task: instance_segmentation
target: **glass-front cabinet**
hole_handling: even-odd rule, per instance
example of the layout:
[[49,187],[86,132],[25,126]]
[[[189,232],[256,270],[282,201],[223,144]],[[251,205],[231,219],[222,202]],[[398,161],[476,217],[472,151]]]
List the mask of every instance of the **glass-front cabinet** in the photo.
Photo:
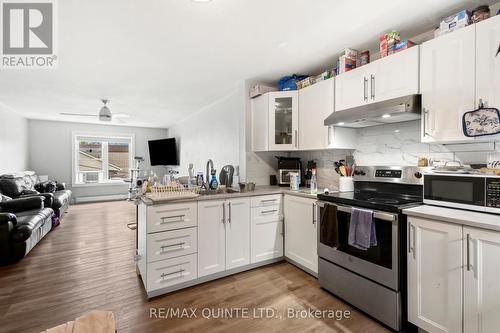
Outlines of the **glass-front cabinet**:
[[269,150],[283,151],[284,150],[297,150],[299,145],[298,140],[298,91],[281,91],[279,92],[273,92],[269,93]]

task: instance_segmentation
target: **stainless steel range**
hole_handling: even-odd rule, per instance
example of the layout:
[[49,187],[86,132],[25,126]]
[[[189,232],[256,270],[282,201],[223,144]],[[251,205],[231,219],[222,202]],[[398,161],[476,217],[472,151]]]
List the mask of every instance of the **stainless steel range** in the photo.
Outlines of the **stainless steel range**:
[[[320,219],[320,226],[318,230],[319,282],[322,287],[350,303],[398,332],[407,326],[406,315],[406,225],[405,216],[401,213],[402,209],[422,204],[423,182],[422,175],[417,167],[397,167],[393,166],[367,167],[358,166],[354,171],[354,191],[328,194],[318,194],[318,215]],[[366,249],[350,244],[349,238],[350,224],[358,222],[352,220],[352,211],[356,208],[372,211],[372,222],[375,226],[376,244]]]

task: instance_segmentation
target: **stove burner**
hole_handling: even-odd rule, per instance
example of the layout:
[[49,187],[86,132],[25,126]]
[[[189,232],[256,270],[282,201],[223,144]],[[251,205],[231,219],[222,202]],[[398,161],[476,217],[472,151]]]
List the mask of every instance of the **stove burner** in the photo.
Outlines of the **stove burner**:
[[377,198],[373,197],[375,198],[368,198],[367,202],[378,204],[398,204],[399,202],[398,200],[387,198]]

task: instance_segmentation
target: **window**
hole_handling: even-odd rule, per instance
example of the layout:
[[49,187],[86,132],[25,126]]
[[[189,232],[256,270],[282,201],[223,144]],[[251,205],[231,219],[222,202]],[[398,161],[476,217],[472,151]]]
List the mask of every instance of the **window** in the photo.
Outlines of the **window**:
[[74,158],[73,167],[73,185],[112,184],[121,183],[130,178],[130,168],[133,164],[134,151],[134,140],[133,136],[111,136],[103,135],[73,134],[73,154]]

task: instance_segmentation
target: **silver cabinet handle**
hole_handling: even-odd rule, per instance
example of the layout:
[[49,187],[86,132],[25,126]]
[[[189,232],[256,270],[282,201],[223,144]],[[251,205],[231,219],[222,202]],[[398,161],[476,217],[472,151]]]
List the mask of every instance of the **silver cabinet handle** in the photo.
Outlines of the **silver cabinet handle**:
[[429,119],[429,117],[430,111],[428,109],[424,108],[423,109],[424,116],[423,123],[423,131],[424,137],[426,136],[430,136],[430,135],[427,131],[427,123]]
[[179,243],[168,245],[164,245],[160,247],[162,253],[165,249],[179,246],[182,250],[184,243],[185,245],[185,242],[181,242]]
[[295,148],[298,148],[298,131],[296,130],[294,130],[295,140]]
[[276,208],[275,210],[273,210],[261,211],[261,214],[268,214],[277,212]]
[[231,211],[231,202],[229,202],[228,205],[229,214],[228,219],[228,223],[231,223],[232,212]]
[[275,202],[278,200],[276,199],[267,199],[265,200],[261,200],[261,203]]
[[313,203],[312,216],[312,224],[315,225],[316,225],[316,211],[315,213],[316,209],[316,205],[317,204]]
[[331,126],[328,126],[327,129],[327,145],[330,146],[331,144]]
[[180,274],[180,277],[184,276],[183,275],[183,271],[184,273],[185,269],[180,269],[180,270],[170,273],[163,273],[161,274],[161,278],[164,279],[166,277],[177,274]]
[[466,247],[466,259],[467,271],[470,271],[470,234],[467,234],[466,241],[467,242]]
[[363,91],[364,101],[367,101],[368,99],[368,80],[365,76],[363,79]]
[[416,230],[414,226],[412,225],[411,224],[411,228],[413,231],[413,244],[412,246],[413,258],[416,259]]
[[371,80],[371,99],[374,100],[375,100],[375,76],[373,73],[370,78]]
[[[160,225],[161,224],[176,222],[184,222],[184,219],[185,215],[178,215],[176,216],[168,216],[160,217],[161,221]],[[168,219],[174,219],[176,218],[179,220],[173,221],[165,221]]]
[[225,203],[225,201],[222,205],[223,211],[222,223],[224,223],[225,225],[226,217]]
[[408,253],[411,253],[411,227],[412,227],[411,223],[408,223],[408,240],[407,238],[408,246]]

